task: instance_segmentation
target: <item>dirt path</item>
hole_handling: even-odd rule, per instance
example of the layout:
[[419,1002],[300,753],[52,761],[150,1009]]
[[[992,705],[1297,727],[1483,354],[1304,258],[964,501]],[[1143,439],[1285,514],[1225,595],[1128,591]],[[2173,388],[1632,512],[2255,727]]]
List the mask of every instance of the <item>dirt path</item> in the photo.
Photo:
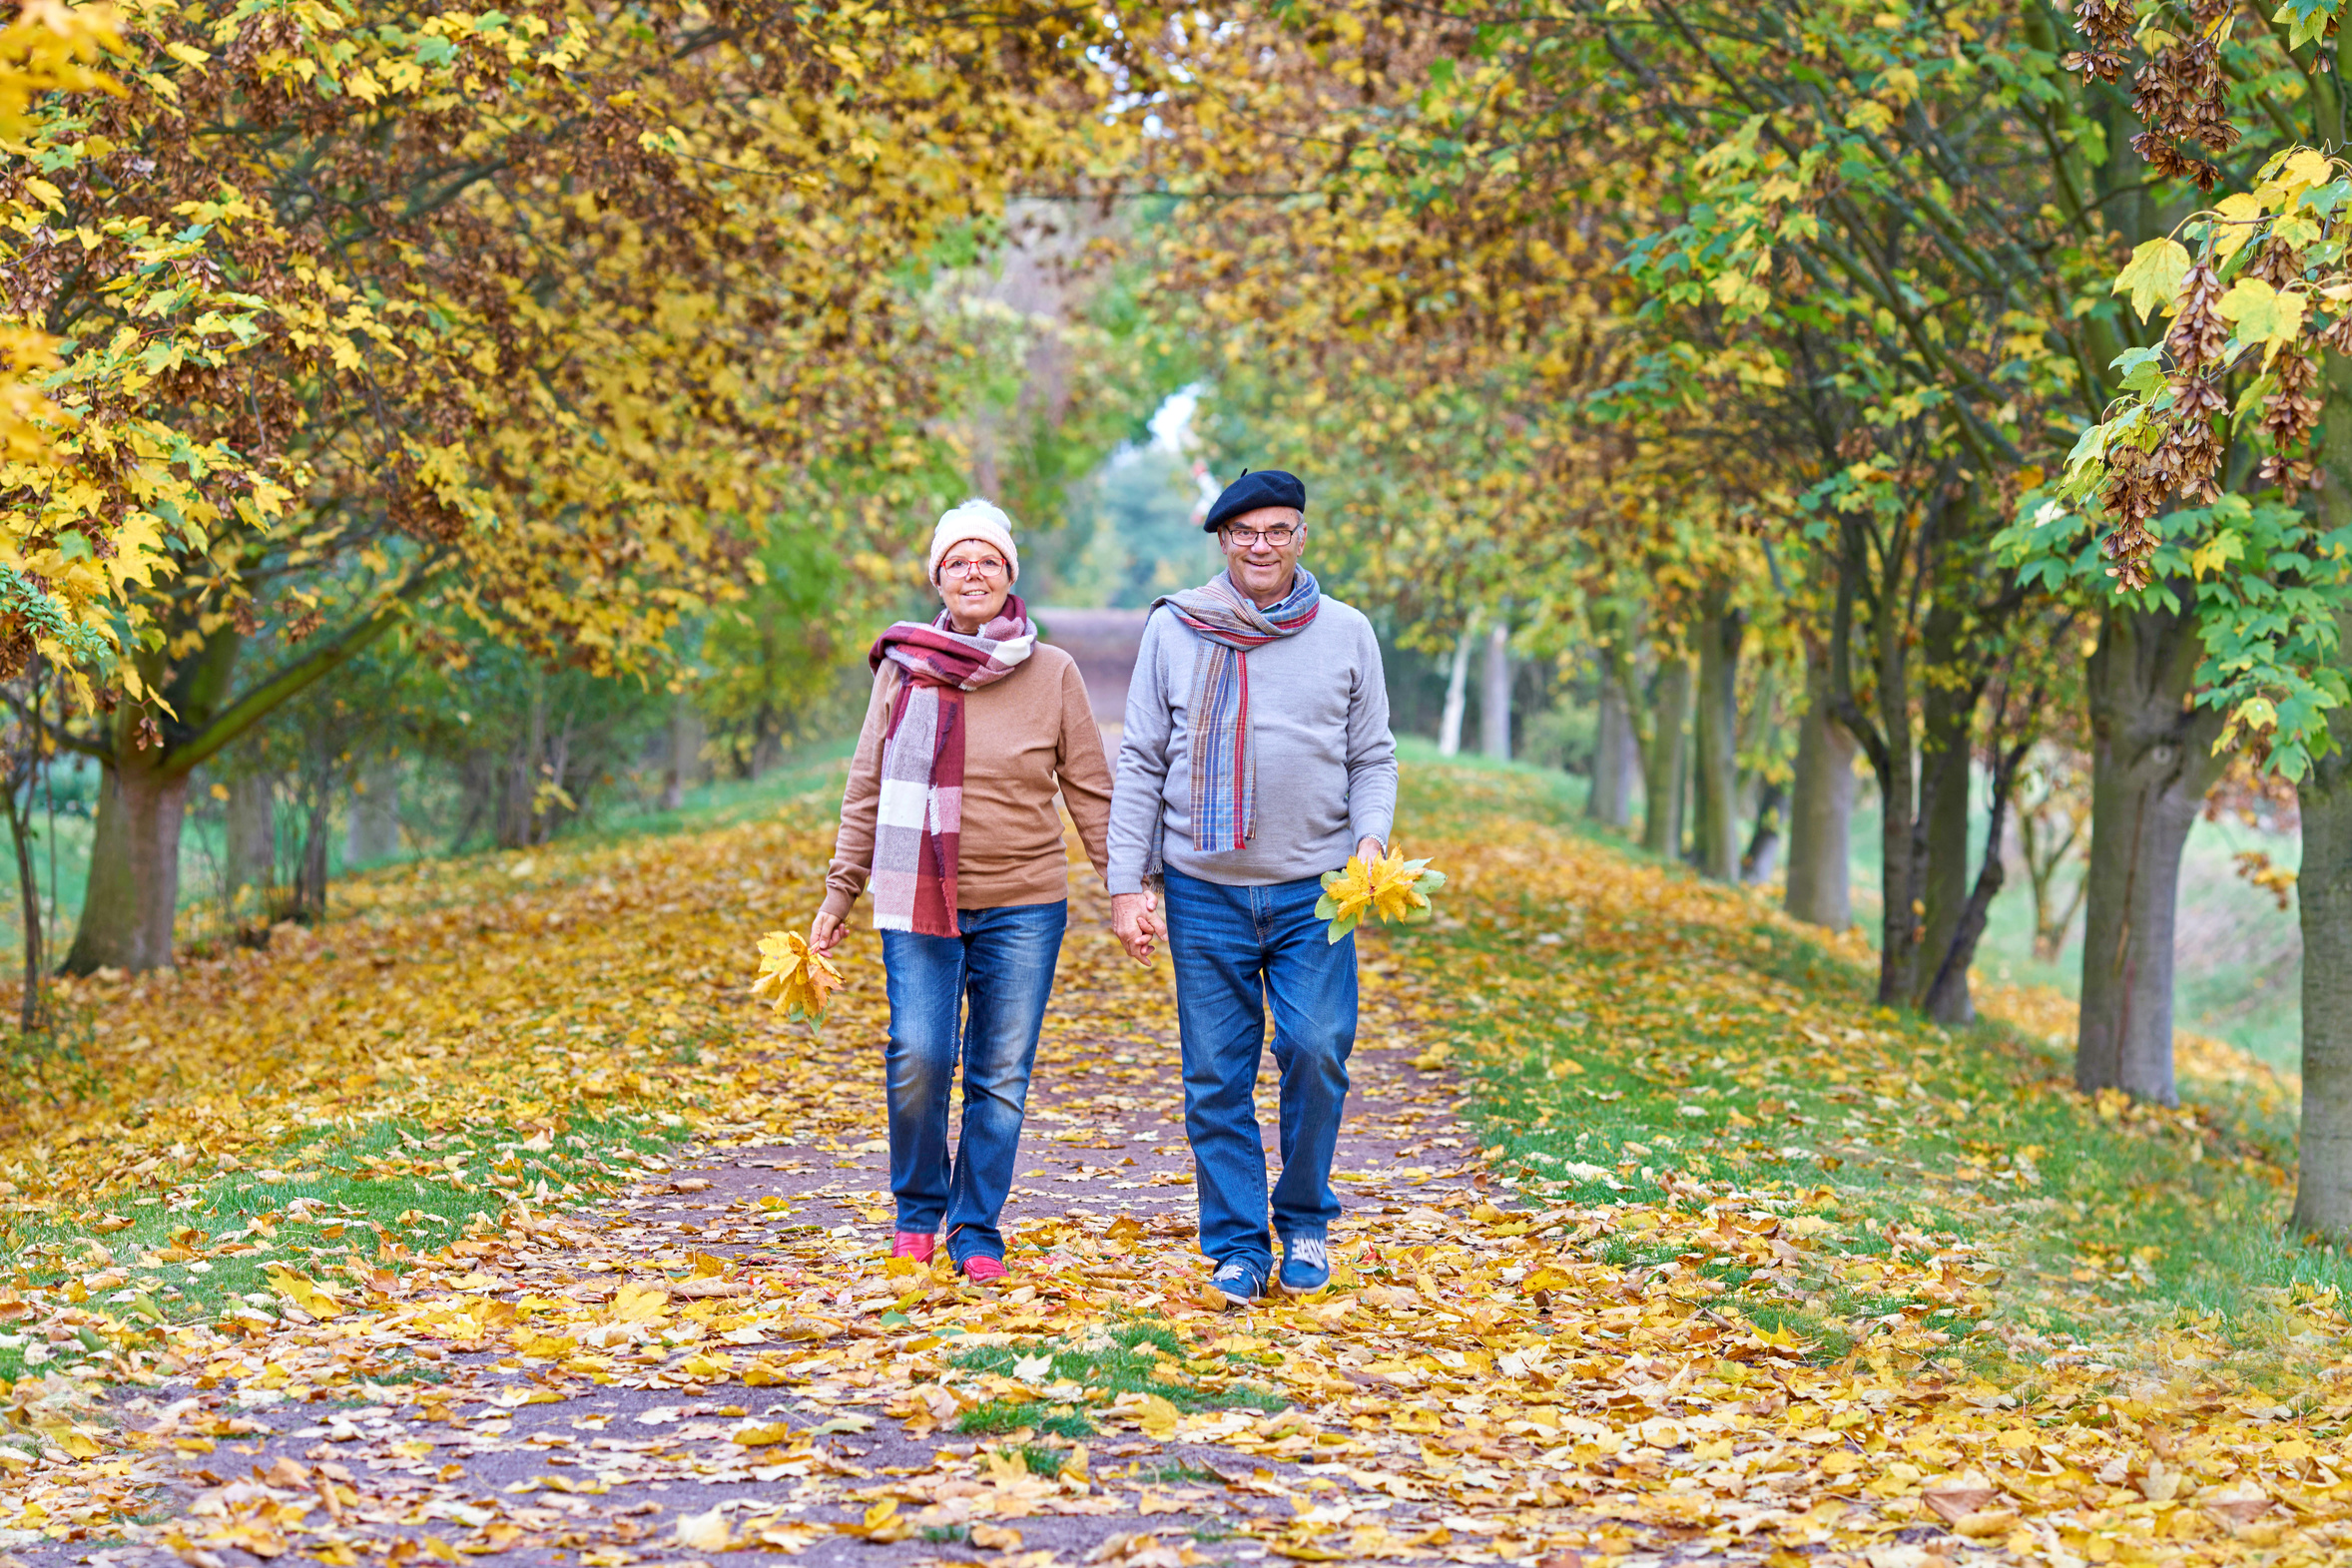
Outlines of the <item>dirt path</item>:
[[[878,997],[838,1012],[823,1048],[782,1040],[768,1126],[689,1150],[661,1180],[587,1214],[512,1220],[503,1234],[460,1245],[458,1261],[403,1281],[400,1304],[339,1341],[331,1318],[300,1346],[223,1358],[128,1405],[186,1511],[109,1550],[41,1543],[18,1552],[23,1563],[183,1560],[208,1568],[294,1553],[341,1565],[489,1557],[510,1564],[712,1561],[762,1551],[884,1568],[939,1560],[1170,1563],[1340,1556],[1536,1562],[1561,1535],[1563,1493],[1520,1471],[1534,1449],[1478,1419],[1484,1400],[1438,1391],[1499,1324],[1449,1285],[1370,1286],[1357,1272],[1404,1248],[1403,1268],[1499,1220],[1446,1075],[1410,1065],[1429,1045],[1382,949],[1367,947],[1368,995],[1337,1179],[1349,1211],[1332,1236],[1343,1288],[1325,1299],[1224,1314],[1204,1307],[1167,969],[1141,972],[1119,957],[1094,898],[1077,894],[1006,1223],[1014,1278],[994,1293],[883,1261],[890,1225],[879,1084]],[[282,1401],[273,1390],[303,1390],[305,1357],[367,1355],[389,1344],[410,1348],[437,1382],[358,1381],[370,1404]],[[973,1410],[995,1415],[992,1432],[957,1432]],[[1271,1056],[1260,1090],[1271,1139]],[[1422,1336],[1443,1358],[1410,1364]]]

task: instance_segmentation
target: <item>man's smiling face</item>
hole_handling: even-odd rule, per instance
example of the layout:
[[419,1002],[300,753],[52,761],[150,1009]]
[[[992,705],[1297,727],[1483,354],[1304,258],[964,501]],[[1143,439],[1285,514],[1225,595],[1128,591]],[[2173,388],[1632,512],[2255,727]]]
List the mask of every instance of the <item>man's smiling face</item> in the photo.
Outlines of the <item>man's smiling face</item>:
[[1289,507],[1263,507],[1235,516],[1219,527],[1219,540],[1232,582],[1262,608],[1275,602],[1288,592],[1304,546],[1305,528],[1301,513]]

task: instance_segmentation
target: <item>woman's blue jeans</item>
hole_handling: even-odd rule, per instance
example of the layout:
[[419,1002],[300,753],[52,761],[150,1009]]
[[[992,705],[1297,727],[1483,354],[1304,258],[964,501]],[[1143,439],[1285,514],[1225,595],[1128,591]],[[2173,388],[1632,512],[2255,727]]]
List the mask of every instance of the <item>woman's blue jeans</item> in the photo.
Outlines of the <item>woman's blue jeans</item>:
[[[1029,1080],[1067,916],[1066,900],[1049,903],[958,910],[956,938],[886,930],[882,935],[890,1020],[886,1056],[890,1177],[898,1231],[932,1234],[945,1224],[949,1255],[958,1266],[973,1255],[1002,1258],[1005,1246],[997,1223],[1012,1179]],[[947,1138],[949,1096],[960,1054],[964,1099],[960,1136],[951,1162]]]
[[1217,1263],[1247,1262],[1263,1276],[1271,1269],[1266,1165],[1254,1091],[1265,1040],[1267,1002],[1274,1013],[1273,1050],[1279,1074],[1279,1143],[1284,1170],[1271,1195],[1274,1229],[1284,1238],[1322,1239],[1342,1211],[1329,1181],[1349,1080],[1348,1067],[1358,1020],[1357,952],[1353,932],[1335,944],[1327,939],[1328,922],[1313,913],[1323,891],[1317,878],[1258,887],[1211,883],[1169,868],[1163,882],[1169,949],[1175,970],[1188,1136],[1196,1160],[1201,1251]]

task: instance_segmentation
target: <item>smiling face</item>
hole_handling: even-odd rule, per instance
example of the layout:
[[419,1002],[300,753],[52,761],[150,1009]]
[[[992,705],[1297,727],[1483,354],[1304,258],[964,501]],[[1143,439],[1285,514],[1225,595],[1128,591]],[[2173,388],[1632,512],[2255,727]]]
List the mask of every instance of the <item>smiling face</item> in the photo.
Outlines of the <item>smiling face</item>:
[[935,584],[954,630],[965,635],[975,635],[1001,611],[1012,586],[1007,562],[993,547],[981,541],[969,540],[953,544],[941,559]]
[[[1290,591],[1297,564],[1304,549],[1305,529],[1302,514],[1288,507],[1264,507],[1234,516],[1219,528],[1219,545],[1226,558],[1231,580],[1262,609],[1272,606]],[[1267,535],[1288,529],[1289,537],[1278,543]]]

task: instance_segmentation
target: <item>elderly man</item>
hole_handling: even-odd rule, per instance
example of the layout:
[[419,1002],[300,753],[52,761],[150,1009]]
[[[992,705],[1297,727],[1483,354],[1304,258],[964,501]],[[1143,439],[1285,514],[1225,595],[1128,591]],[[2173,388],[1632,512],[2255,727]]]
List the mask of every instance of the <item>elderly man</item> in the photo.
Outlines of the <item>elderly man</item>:
[[1359,1009],[1354,935],[1332,944],[1315,912],[1322,873],[1340,868],[1352,852],[1377,857],[1391,831],[1398,780],[1380,650],[1365,615],[1325,595],[1303,566],[1305,485],[1286,471],[1245,472],[1208,511],[1228,568],[1204,587],[1159,598],[1147,624],[1128,698],[1108,835],[1114,931],[1136,961],[1147,962],[1164,934],[1175,966],[1188,1136],[1197,1161],[1201,1251],[1213,1262],[1212,1289],[1232,1307],[1265,1295],[1273,1264],[1265,1159],[1254,1094],[1270,999],[1280,1087],[1281,1176],[1271,1195],[1273,1226],[1284,1247],[1278,1290],[1305,1294],[1328,1284],[1327,1230],[1341,1210],[1329,1183]]

